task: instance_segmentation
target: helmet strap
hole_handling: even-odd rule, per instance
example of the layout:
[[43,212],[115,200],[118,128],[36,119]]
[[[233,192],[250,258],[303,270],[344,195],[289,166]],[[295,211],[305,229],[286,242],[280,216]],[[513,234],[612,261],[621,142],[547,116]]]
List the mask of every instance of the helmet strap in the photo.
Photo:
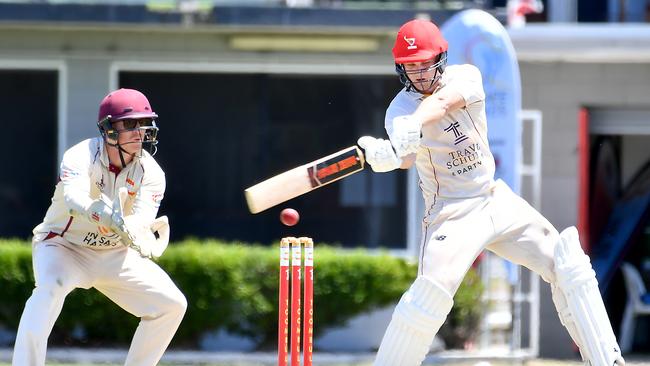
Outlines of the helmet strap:
[[107,145],[118,149],[118,155],[120,159],[121,166],[122,169],[126,168],[127,163],[126,162],[124,156],[125,154],[135,156],[135,154],[132,154],[127,151],[118,143],[112,143],[108,141],[109,140],[105,138],[104,140]]
[[122,165],[122,169],[126,168],[126,164],[127,165],[124,158],[124,153],[129,154],[126,150],[125,151],[119,143],[115,145],[118,149],[118,154],[120,158],[120,161]]

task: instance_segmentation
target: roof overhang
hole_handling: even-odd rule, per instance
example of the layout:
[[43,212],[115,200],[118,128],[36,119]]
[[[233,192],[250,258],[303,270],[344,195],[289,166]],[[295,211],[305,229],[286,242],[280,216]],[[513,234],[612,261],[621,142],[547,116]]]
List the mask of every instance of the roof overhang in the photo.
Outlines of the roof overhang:
[[524,27],[515,29],[509,29],[509,33],[516,51],[519,61],[532,62],[562,62],[585,63],[645,63],[650,62],[650,25],[640,24],[605,23],[600,24],[529,24]]

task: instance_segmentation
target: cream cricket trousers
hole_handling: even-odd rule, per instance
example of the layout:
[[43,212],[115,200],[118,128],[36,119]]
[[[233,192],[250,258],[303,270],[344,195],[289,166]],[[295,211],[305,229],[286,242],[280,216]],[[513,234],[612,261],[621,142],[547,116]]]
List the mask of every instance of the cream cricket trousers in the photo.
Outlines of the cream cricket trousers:
[[547,282],[555,281],[553,252],[559,238],[557,230],[538,212],[523,199],[518,196],[503,182],[499,179],[487,195],[468,199],[456,200],[438,200],[429,210],[423,222],[423,240],[420,250],[419,273],[434,280],[453,295],[457,290],[470,267],[484,248],[514,263],[522,265],[538,274]]
[[95,288],[125,310],[141,319],[132,341],[125,364],[129,366],[153,366],[157,364],[175,333],[184,315],[187,305],[186,299],[167,274],[154,262],[139,255],[136,251],[122,246],[112,249],[96,250],[71,244],[59,237],[35,243],[33,247],[33,263],[36,286],[31,296],[27,301],[21,318],[14,349],[12,366],[41,366],[45,364],[47,341],[54,324],[60,313],[66,296],[75,288]]

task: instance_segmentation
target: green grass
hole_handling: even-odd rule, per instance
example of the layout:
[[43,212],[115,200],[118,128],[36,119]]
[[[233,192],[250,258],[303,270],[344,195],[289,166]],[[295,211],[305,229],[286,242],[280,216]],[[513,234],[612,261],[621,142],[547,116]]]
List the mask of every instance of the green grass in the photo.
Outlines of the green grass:
[[[521,363],[517,362],[499,361],[490,362],[489,366],[581,366],[583,363],[578,362],[559,360],[544,360],[539,359],[535,360],[532,360]],[[117,364],[109,364],[105,363],[95,364],[63,364],[59,363],[53,364],[48,363],[47,366],[120,366]],[[444,365],[451,366],[475,366],[480,360],[474,361],[452,361],[444,363]],[[248,364],[238,363],[234,364],[230,363],[208,364],[202,363],[193,365],[198,366],[260,366],[260,364]],[[349,364],[333,365],[328,366],[370,366],[370,364],[353,365]],[[182,366],[179,364],[171,364],[161,363],[160,366]],[[647,363],[639,362],[631,363],[631,365],[648,365]],[[0,363],[0,366],[11,366],[7,363]],[[192,366],[187,364],[182,364],[185,366]]]

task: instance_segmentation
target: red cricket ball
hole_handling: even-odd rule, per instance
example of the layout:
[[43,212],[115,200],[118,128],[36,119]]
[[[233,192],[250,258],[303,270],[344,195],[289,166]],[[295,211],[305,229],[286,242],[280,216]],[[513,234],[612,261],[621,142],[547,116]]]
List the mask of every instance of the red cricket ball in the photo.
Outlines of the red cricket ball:
[[297,224],[299,220],[300,217],[298,212],[294,209],[288,208],[286,208],[281,211],[280,216],[280,220],[284,225],[289,226],[293,226]]

